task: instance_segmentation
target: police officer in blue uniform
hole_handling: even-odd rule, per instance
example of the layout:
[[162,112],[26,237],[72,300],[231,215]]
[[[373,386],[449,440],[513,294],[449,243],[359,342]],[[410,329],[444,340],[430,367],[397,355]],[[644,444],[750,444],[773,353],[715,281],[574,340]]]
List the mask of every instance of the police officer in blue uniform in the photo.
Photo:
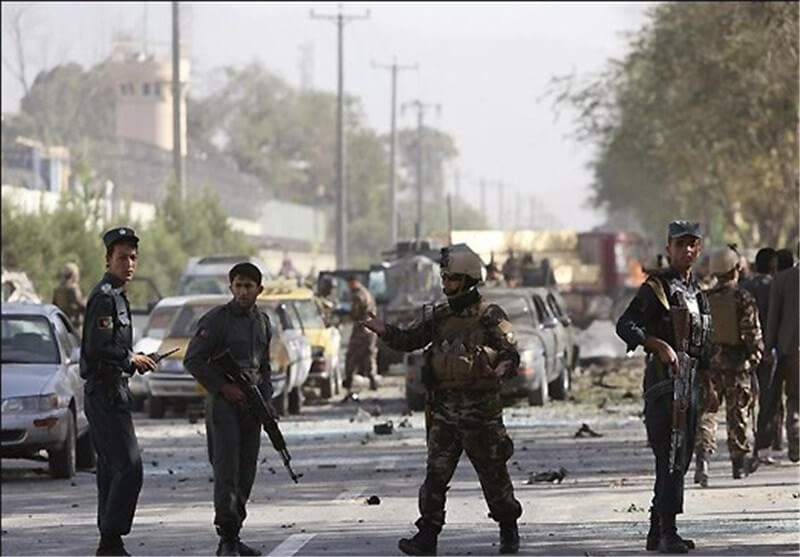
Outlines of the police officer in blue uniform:
[[97,479],[98,499],[97,522],[101,537],[96,555],[128,555],[122,540],[130,531],[142,483],[142,463],[131,414],[131,397],[126,378],[135,372],[146,372],[155,369],[156,364],[148,355],[132,353],[132,324],[129,304],[125,292],[126,285],[133,277],[137,267],[139,239],[131,227],[118,227],[107,231],[102,237],[106,248],[106,272],[90,293],[85,314],[80,366],[82,376],[85,380],[85,411],[90,427],[90,436],[97,453]]
[[702,233],[699,223],[680,220],[671,222],[668,227],[667,250],[670,264],[668,268],[652,272],[617,323],[616,331],[631,351],[641,344],[647,354],[644,382],[645,418],[648,440],[655,456],[656,476],[646,548],[664,553],[684,553],[695,547],[694,542],[677,535],[675,516],[683,511],[684,476],[690,462],[693,451],[697,419],[697,384],[693,382],[691,396],[685,411],[686,430],[679,453],[682,459],[678,470],[670,470],[669,459],[672,426],[673,384],[672,380],[678,361],[678,347],[673,322],[674,316],[688,316],[687,346],[682,347],[695,364],[691,375],[708,373],[711,343],[710,332],[711,324],[709,304],[690,269],[702,250]]
[[234,297],[230,302],[213,308],[200,318],[196,331],[186,350],[184,366],[208,391],[206,402],[206,422],[209,453],[214,473],[214,522],[219,539],[216,555],[260,555],[259,551],[242,542],[238,534],[247,515],[246,506],[255,478],[261,438],[261,422],[247,409],[245,394],[236,383],[230,382],[219,367],[210,362],[212,358],[227,349],[252,383],[260,388],[266,399],[270,400],[272,392],[269,353],[271,330],[268,316],[257,308],[256,301],[262,290],[262,272],[252,263],[243,262],[233,266],[229,272],[230,290]]

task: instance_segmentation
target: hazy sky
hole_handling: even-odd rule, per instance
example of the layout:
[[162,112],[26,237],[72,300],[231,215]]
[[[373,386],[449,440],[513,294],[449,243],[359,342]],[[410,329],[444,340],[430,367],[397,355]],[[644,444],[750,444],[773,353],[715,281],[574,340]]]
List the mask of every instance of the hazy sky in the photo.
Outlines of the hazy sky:
[[[582,75],[600,70],[608,58],[624,56],[626,43],[622,34],[642,26],[647,3],[454,3],[345,3],[344,12],[358,14],[370,9],[370,18],[345,25],[345,89],[360,97],[370,126],[388,132],[390,117],[390,72],[373,68],[371,62],[389,63],[395,55],[399,63],[419,63],[419,70],[399,74],[398,102],[413,99],[441,103],[441,114],[429,111],[425,121],[453,135],[461,155],[454,166],[461,168],[461,196],[480,207],[478,181],[483,175],[488,181],[486,210],[491,221],[497,222],[499,180],[504,182],[506,218],[514,220],[517,191],[521,196],[520,216],[528,223],[531,196],[537,197],[562,226],[584,230],[601,223],[604,216],[584,207],[592,175],[585,169],[591,150],[566,137],[570,130],[570,114],[563,114],[556,123],[550,100],[538,101],[552,76],[577,72]],[[200,91],[213,79],[213,68],[259,60],[294,85],[300,85],[300,45],[310,45],[313,56],[312,84],[318,89],[336,90],[336,29],[333,22],[310,19],[309,11],[333,15],[336,3],[247,3],[182,3],[184,33],[191,42],[193,87]],[[151,49],[167,49],[170,38],[170,3],[149,2],[105,3],[58,3],[34,2],[24,21],[29,39],[26,44],[30,80],[41,67],[74,60],[86,65],[100,61],[108,52],[114,31],[126,31],[141,39],[146,34]],[[2,111],[18,110],[22,88],[2,65]],[[3,57],[13,59],[11,42],[5,24],[2,37]],[[413,110],[398,116],[399,126],[415,126]],[[10,6],[3,2],[3,16]],[[450,186],[454,171],[449,168]]]

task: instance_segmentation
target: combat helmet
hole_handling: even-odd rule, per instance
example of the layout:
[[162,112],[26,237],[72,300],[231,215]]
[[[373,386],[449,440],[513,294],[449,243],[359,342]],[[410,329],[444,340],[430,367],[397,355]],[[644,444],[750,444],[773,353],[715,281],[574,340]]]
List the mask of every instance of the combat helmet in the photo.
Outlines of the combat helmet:
[[711,254],[709,265],[709,272],[714,275],[723,275],[728,273],[734,269],[738,268],[740,257],[734,246],[729,245],[718,248]]
[[468,276],[474,280],[479,282],[483,280],[484,266],[479,256],[470,248],[466,244],[462,243],[444,247],[441,250],[441,259],[440,264],[441,272]]

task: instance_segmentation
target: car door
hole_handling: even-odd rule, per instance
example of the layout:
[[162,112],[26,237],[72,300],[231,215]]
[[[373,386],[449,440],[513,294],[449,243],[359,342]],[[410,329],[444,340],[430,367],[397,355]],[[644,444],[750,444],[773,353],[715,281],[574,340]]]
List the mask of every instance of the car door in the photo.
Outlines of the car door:
[[548,351],[547,360],[548,382],[559,376],[561,362],[559,340],[557,330],[558,321],[550,315],[543,300],[539,294],[533,290],[529,290],[528,295],[529,302],[532,306],[534,316],[535,316],[537,328],[541,331]]
[[74,398],[76,407],[76,424],[79,435],[83,433],[88,427],[88,422],[84,410],[84,399],[83,380],[80,376],[79,363],[79,358],[74,358],[75,354],[79,355],[80,342],[69,320],[60,311],[51,315],[55,330],[57,342],[61,353],[61,360],[65,376],[64,380],[68,390]]
[[563,350],[567,352],[567,367],[571,369],[575,364],[574,359],[575,333],[572,321],[567,312],[565,303],[557,291],[548,290],[546,297],[546,303],[552,314],[559,320],[563,334],[564,344]]
[[[291,373],[289,378],[287,378],[288,387],[290,390],[301,385],[298,379],[304,376],[301,369],[303,365],[302,359],[303,345],[302,339],[303,337],[299,322],[294,316],[294,312],[290,302],[280,302],[276,308],[276,313],[280,322],[283,332],[283,336],[288,351]],[[310,360],[308,364],[310,368]]]

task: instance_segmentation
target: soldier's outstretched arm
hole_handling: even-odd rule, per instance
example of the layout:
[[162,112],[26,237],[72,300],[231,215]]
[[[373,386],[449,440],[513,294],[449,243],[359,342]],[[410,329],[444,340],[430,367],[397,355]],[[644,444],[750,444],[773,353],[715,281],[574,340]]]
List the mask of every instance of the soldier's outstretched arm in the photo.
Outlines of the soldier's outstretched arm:
[[223,338],[220,334],[218,323],[219,319],[214,319],[219,315],[212,309],[199,320],[195,335],[189,342],[183,362],[185,369],[200,382],[207,391],[212,394],[217,394],[227,381],[222,373],[212,367],[210,363],[211,358],[217,354],[220,348],[218,339]]
[[504,310],[499,306],[492,304],[486,310],[484,314],[485,323],[488,334],[488,346],[497,352],[497,361],[495,367],[504,361],[509,361],[509,369],[515,371],[519,366],[520,358],[516,338],[512,330],[512,326]]
[[133,368],[132,359],[133,353],[124,343],[124,341],[114,328],[114,316],[116,312],[116,307],[113,298],[109,295],[101,293],[91,299],[87,309],[84,327],[84,348],[86,359],[93,361],[111,361],[118,365],[126,372],[131,372]]
[[380,338],[388,345],[395,350],[408,352],[423,348],[433,340],[434,328],[433,318],[430,318],[417,321],[407,328],[402,328],[395,326],[386,324],[382,333],[379,333]]

